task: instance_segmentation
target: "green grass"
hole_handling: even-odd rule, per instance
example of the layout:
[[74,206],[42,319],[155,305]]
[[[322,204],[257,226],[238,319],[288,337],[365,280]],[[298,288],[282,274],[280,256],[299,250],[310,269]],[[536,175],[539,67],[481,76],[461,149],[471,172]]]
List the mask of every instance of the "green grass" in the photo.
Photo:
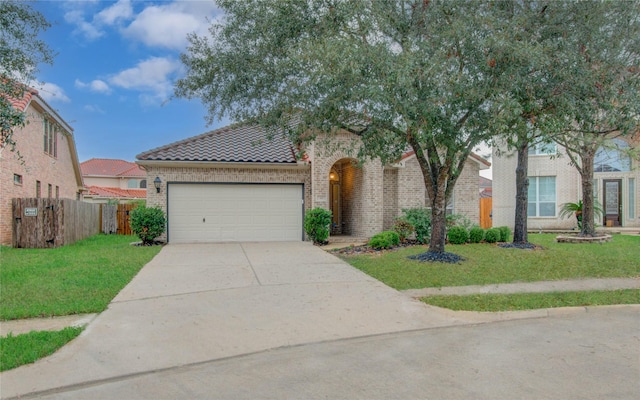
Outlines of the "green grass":
[[591,306],[621,304],[640,304],[640,290],[634,289],[627,290],[569,292],[545,293],[501,294],[484,294],[461,296],[428,296],[420,299],[425,303],[454,310],[461,310],[491,312],[523,310],[562,307]]
[[138,272],[147,263],[161,250],[160,246],[145,247],[131,246],[130,243],[138,240],[133,236],[109,235],[97,235],[71,245],[53,249],[19,249],[3,247],[0,250],[0,260],[2,267],[0,271],[0,320],[55,316],[102,312],[117,294]]
[[41,358],[49,355],[76,337],[82,332],[82,328],[73,327],[69,327],[59,331],[35,331],[28,333],[14,336],[10,334],[6,337],[0,337],[0,371],[8,370],[26,364],[32,363]]
[[428,263],[408,259],[407,256],[421,253],[427,251],[427,246],[420,246],[384,253],[380,255],[342,256],[345,261],[373,277],[398,290],[451,286],[480,285],[501,283],[588,278],[640,277],[640,237],[625,235],[615,235],[611,242],[600,244],[567,244],[555,243],[555,234],[531,234],[528,239],[532,242],[544,248],[533,250],[507,249],[488,244],[447,245],[446,251],[463,256],[466,260],[458,264]]

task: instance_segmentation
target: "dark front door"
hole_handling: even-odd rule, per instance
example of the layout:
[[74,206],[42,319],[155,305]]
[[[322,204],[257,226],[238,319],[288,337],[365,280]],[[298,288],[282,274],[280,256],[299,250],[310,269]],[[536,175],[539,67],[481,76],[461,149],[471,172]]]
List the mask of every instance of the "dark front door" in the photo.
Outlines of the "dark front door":
[[622,200],[621,191],[622,182],[620,179],[603,181],[604,188],[603,192],[604,226],[622,226],[622,205],[621,198]]

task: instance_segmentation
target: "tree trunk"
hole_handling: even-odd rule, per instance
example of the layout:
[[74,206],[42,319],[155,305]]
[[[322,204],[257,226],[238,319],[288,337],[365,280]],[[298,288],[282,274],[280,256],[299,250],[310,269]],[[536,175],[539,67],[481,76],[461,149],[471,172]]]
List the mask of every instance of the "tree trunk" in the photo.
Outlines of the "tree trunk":
[[580,172],[581,176],[582,196],[583,203],[581,236],[595,236],[595,227],[594,218],[595,214],[594,209],[593,182],[595,152],[587,151],[581,152],[581,164],[582,166]]
[[528,143],[518,146],[516,176],[516,198],[513,243],[520,243],[518,244],[528,243],[527,222],[528,198],[528,189],[529,185],[528,172]]
[[444,194],[439,193],[433,201],[431,201],[431,213],[432,219],[431,224],[431,233],[429,247],[429,252],[436,252],[441,253],[445,251],[446,233],[446,202]]

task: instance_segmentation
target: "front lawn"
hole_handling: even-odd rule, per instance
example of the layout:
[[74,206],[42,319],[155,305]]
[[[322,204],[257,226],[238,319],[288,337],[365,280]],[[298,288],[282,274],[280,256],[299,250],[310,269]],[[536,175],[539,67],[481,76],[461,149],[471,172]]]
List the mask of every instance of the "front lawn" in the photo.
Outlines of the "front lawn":
[[0,371],[8,370],[26,364],[34,362],[39,359],[53,353],[58,349],[77,336],[82,332],[82,328],[74,327],[68,327],[59,331],[33,331],[29,333],[14,336],[10,334],[6,337],[0,337]]
[[600,244],[573,244],[555,243],[556,234],[529,234],[529,241],[543,248],[534,250],[508,249],[489,244],[446,245],[446,251],[463,256],[466,260],[458,264],[423,262],[412,260],[406,257],[427,251],[427,246],[419,246],[371,255],[341,256],[347,262],[373,277],[398,290],[451,286],[480,285],[501,283],[590,278],[640,277],[640,236],[615,235],[611,242]]
[[97,235],[70,245],[53,249],[21,249],[1,247],[0,289],[0,320],[4,320],[102,312],[117,294],[138,272],[147,263],[161,250],[160,246],[145,247],[131,246],[130,243],[138,239],[134,236],[110,235]]

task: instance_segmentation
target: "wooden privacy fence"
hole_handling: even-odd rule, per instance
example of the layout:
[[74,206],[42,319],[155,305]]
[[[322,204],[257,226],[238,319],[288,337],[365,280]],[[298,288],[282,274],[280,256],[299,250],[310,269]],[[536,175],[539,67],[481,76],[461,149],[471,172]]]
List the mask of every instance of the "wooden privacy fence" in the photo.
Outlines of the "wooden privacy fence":
[[100,210],[99,205],[68,199],[36,198],[13,198],[12,202],[13,208],[13,247],[22,248],[51,248],[71,244],[77,241],[96,234],[100,232]]
[[137,204],[119,204],[115,205],[105,204],[101,204],[101,231],[106,234],[116,234],[129,235],[133,234],[130,225],[130,211],[137,207]]
[[492,200],[491,196],[486,198],[480,198],[480,225],[483,229],[487,229],[492,227],[492,215],[491,217],[492,209]]

